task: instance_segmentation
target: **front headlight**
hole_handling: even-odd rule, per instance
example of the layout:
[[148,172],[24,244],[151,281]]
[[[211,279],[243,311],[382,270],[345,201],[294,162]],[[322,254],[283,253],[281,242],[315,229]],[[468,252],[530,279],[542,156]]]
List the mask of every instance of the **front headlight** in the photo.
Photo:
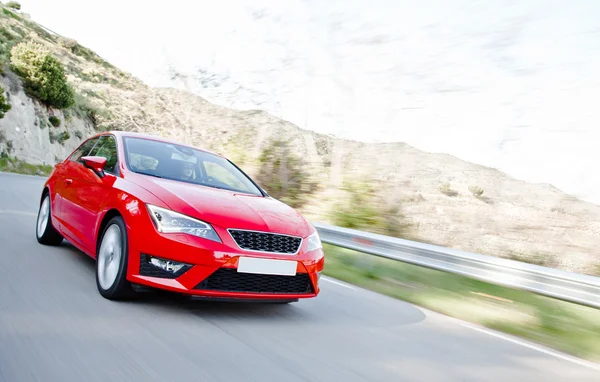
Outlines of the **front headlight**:
[[220,238],[210,224],[170,210],[152,205],[147,204],[148,211],[157,230],[162,233],[183,233],[203,238],[221,243]]
[[322,244],[317,231],[307,238],[308,242],[307,252],[322,248]]

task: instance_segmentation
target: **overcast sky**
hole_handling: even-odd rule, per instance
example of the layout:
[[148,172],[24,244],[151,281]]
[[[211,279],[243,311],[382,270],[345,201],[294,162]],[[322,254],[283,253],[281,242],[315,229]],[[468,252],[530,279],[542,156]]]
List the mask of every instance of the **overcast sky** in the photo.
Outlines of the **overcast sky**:
[[[182,87],[223,105],[239,108],[260,108],[312,130],[368,141],[403,141],[425,150],[451,153],[463,159],[495,167],[523,180],[550,183],[577,196],[600,203],[600,172],[590,170],[600,162],[599,133],[600,108],[596,105],[600,87],[600,0],[497,0],[493,1],[453,0],[220,0],[124,1],[22,0],[23,10],[44,26],[88,46],[114,64],[152,85]],[[169,80],[167,73],[170,66],[188,77],[187,82]],[[212,82],[206,87],[206,73],[211,73]]]

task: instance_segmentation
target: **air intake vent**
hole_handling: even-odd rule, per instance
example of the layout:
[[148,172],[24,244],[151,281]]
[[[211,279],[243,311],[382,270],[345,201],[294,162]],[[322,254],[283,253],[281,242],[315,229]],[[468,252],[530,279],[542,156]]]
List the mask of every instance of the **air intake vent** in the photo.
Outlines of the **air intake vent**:
[[272,253],[291,254],[296,254],[300,247],[302,240],[301,238],[292,236],[262,232],[238,230],[230,229],[229,232],[239,247],[246,250]]
[[267,293],[280,294],[309,294],[314,293],[312,283],[308,274],[303,273],[292,276],[266,275],[260,274],[238,273],[236,269],[230,269],[220,268],[195,287],[196,290],[203,290],[233,292]]

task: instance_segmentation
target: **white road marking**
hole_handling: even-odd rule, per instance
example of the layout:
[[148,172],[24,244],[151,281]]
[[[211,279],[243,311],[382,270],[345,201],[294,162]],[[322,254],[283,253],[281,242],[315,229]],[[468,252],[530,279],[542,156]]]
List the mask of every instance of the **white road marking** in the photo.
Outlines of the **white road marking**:
[[352,290],[357,290],[356,288],[350,285],[334,280],[327,277],[322,276],[321,279],[321,280],[329,282]]
[[28,216],[37,216],[37,213],[24,211],[10,210],[0,210],[0,215],[3,214],[12,214]]
[[595,370],[600,371],[600,365],[595,363],[571,356],[547,349],[509,336],[468,323],[461,320],[454,319],[461,325],[468,328],[518,345],[543,353],[569,362]]

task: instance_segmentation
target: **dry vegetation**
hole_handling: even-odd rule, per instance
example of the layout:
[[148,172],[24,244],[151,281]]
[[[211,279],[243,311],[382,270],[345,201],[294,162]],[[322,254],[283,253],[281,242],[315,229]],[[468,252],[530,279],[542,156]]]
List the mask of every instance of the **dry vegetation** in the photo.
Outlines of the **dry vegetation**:
[[[119,70],[73,40],[51,34],[22,15],[10,15],[5,12],[0,17],[1,33],[17,40],[30,40],[44,45],[64,66],[68,81],[75,93],[75,103],[70,112],[83,114],[93,120],[98,130],[129,130],[161,135],[221,153],[229,157],[251,175],[256,177],[267,191],[298,208],[310,219],[338,224],[491,255],[515,258],[575,271],[594,273],[600,269],[600,256],[596,253],[600,245],[600,207],[573,198],[548,185],[526,183],[511,178],[496,170],[472,164],[447,155],[426,153],[401,143],[369,144],[342,140],[305,131],[290,123],[258,110],[238,111],[214,105],[199,97],[180,90],[150,88],[132,76]],[[4,41],[0,55],[5,62],[6,47]]]

